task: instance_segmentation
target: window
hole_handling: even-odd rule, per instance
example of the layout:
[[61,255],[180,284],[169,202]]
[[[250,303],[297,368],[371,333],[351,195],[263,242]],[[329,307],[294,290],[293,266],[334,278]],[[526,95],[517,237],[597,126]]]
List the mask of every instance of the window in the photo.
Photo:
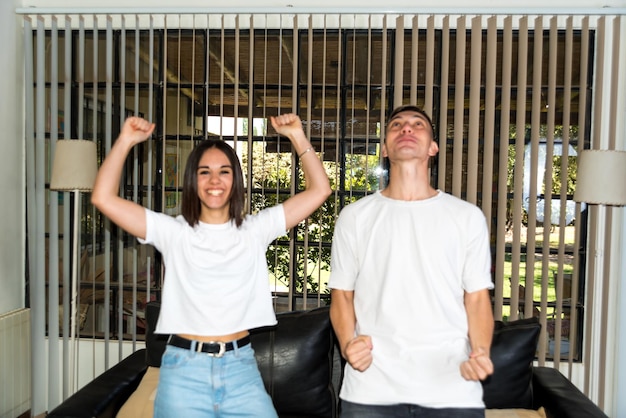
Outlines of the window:
[[[69,126],[48,124],[48,139],[67,136],[97,139],[101,157],[106,154],[126,114],[142,114],[157,123],[155,138],[137,148],[126,164],[121,190],[126,198],[174,215],[179,207],[185,159],[195,143],[211,136],[232,142],[242,161],[251,212],[283,200],[302,189],[303,179],[288,140],[277,136],[268,122],[269,115],[294,111],[303,119],[305,130],[323,161],[335,193],[307,220],[271,245],[267,255],[277,310],[306,309],[328,303],[329,256],[335,218],[344,206],[378,189],[384,180],[380,151],[385,117],[397,102],[416,103],[433,115],[441,151],[432,166],[432,185],[481,206],[489,222],[493,255],[494,309],[497,318],[509,319],[538,315],[546,329],[538,356],[542,359],[568,355],[580,359],[582,332],[570,333],[569,329],[582,329],[584,281],[574,237],[581,232],[581,212],[572,201],[576,151],[588,146],[590,105],[594,31],[574,29],[570,22],[557,30],[537,24],[529,29],[527,17],[499,22],[487,17],[401,17],[373,16],[367,21],[315,16],[306,25],[271,24],[253,15],[254,30],[243,23],[244,17],[226,16],[218,23],[209,16],[207,24],[193,29],[148,27],[120,29],[82,28],[33,35],[61,39],[55,56],[49,49],[44,62],[34,62],[33,73],[45,72],[45,83],[33,76],[35,89],[44,88],[48,106],[55,92],[57,112]],[[160,298],[163,266],[159,253],[142,246],[95,213],[87,204],[83,211],[81,247],[86,255],[81,284],[81,303],[88,305],[83,335],[134,339],[143,334],[142,308],[148,300]],[[61,245],[64,235],[49,236],[48,245]],[[70,80],[52,78],[51,64]],[[66,53],[73,57],[67,69]]]

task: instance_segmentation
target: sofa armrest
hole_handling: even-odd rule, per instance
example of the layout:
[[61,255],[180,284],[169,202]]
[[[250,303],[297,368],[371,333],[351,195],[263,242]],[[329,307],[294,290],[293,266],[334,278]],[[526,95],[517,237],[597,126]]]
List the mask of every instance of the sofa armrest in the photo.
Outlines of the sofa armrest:
[[114,418],[121,407],[137,387],[147,369],[145,349],[141,349],[126,357],[119,363],[107,370],[67,399],[47,415],[48,418]]
[[608,418],[607,415],[562,374],[556,369],[549,367],[533,367],[533,395],[536,408],[543,406],[548,417],[571,418],[591,418],[596,417]]

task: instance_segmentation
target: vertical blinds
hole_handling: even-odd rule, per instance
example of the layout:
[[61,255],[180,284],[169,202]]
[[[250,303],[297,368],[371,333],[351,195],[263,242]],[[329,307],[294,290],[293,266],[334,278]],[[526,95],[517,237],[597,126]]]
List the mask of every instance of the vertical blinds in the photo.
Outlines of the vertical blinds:
[[[506,320],[537,316],[543,327],[537,354],[538,363],[566,364],[571,377],[575,362],[585,363],[585,390],[596,394],[601,407],[606,387],[605,354],[595,342],[608,338],[609,288],[593,267],[584,270],[583,254],[595,251],[597,233],[608,233],[610,224],[597,232],[597,210],[572,203],[577,152],[583,148],[616,147],[604,139],[616,131],[618,100],[609,83],[618,79],[621,27],[621,16],[380,14],[73,14],[25,15],[27,109],[26,113],[27,199],[42,203],[28,218],[30,268],[32,276],[33,321],[49,333],[48,357],[62,356],[61,371],[49,361],[47,388],[48,410],[77,389],[65,384],[61,393],[56,388],[60,372],[68,383],[68,352],[70,252],[71,196],[46,190],[56,139],[79,138],[97,141],[101,160],[108,152],[123,121],[128,115],[139,115],[158,123],[154,138],[134,150],[126,165],[120,194],[141,204],[173,215],[177,214],[185,159],[196,142],[212,136],[231,141],[240,156],[246,178],[249,212],[281,201],[303,188],[298,158],[270,127],[268,117],[285,111],[298,113],[329,174],[334,192],[322,208],[271,246],[268,256],[276,310],[309,309],[329,302],[326,286],[333,222],[343,206],[385,185],[379,146],[384,143],[385,117],[393,107],[405,103],[416,103],[433,116],[440,151],[432,166],[433,185],[481,207],[490,227],[495,288],[493,296],[495,318]],[[144,333],[143,310],[146,302],[159,298],[163,267],[158,253],[137,243],[97,213],[84,196],[81,223],[80,293],[79,334],[93,345],[80,345],[78,356],[93,354],[92,376],[77,376],[84,383],[122,357],[129,341],[133,351]],[[603,262],[610,266],[609,250]]]

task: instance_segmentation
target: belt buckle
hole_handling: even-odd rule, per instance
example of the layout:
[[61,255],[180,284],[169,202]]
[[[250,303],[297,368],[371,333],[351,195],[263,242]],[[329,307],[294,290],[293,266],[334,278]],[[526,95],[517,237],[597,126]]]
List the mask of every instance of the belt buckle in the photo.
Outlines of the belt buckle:
[[210,342],[202,343],[202,342],[199,344],[198,351],[202,351],[202,345],[207,344],[215,344],[219,345],[219,351],[216,353],[211,353],[207,352],[206,354],[207,354],[212,357],[216,357],[218,358],[223,357],[226,351],[226,343],[222,341],[208,341]]

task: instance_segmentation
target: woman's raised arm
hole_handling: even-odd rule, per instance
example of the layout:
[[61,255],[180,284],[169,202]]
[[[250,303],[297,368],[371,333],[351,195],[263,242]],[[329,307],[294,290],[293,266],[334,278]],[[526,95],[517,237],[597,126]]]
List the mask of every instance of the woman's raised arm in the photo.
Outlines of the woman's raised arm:
[[305,178],[305,190],[287,199],[283,204],[287,229],[294,227],[321,206],[331,193],[328,177],[321,162],[311,144],[304,134],[300,118],[294,114],[285,114],[270,118],[273,127],[280,134],[288,137],[301,160]]
[[103,162],[98,172],[91,198],[91,203],[113,222],[124,230],[138,238],[144,239],[146,232],[146,224],[145,209],[140,205],[119,196],[119,184],[124,163],[131,149],[137,144],[145,141],[154,131],[155,124],[138,117],[129,117],[123,124],[121,131],[110,152]]

